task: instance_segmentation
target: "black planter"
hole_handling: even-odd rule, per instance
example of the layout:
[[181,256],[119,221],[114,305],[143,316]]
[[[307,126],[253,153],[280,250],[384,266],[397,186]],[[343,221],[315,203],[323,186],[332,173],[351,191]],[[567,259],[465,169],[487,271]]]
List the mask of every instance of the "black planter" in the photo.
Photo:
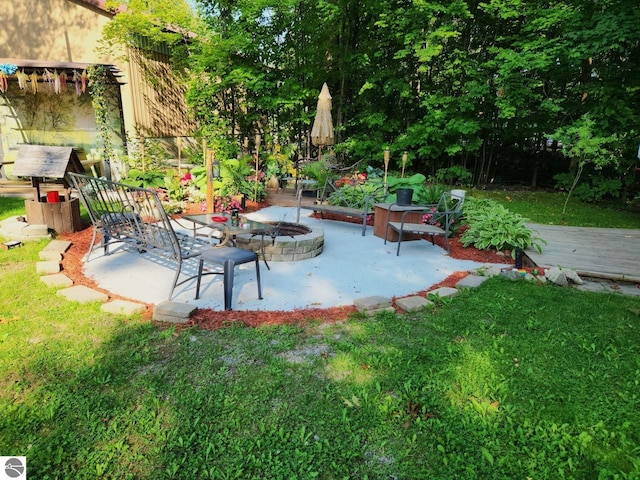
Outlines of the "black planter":
[[516,248],[515,259],[515,268],[520,269],[524,268],[523,267],[523,261],[524,253],[522,249],[520,248]]
[[396,190],[397,204],[405,206],[411,205],[412,201],[413,189],[409,188],[400,188]]

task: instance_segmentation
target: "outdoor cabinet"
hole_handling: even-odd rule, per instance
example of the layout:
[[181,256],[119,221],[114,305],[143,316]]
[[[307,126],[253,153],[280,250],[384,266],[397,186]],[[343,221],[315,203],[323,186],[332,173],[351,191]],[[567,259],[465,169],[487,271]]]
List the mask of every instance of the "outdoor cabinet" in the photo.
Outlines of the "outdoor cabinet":
[[[406,223],[421,223],[423,214],[422,207],[401,206],[388,203],[375,204],[374,217],[374,235],[385,239],[387,220],[393,222],[400,222],[404,211],[414,208],[418,211],[410,213],[405,216]],[[387,240],[391,242],[397,242],[399,237],[397,232],[390,228]],[[405,234],[402,241],[417,240],[423,237],[418,234]]]

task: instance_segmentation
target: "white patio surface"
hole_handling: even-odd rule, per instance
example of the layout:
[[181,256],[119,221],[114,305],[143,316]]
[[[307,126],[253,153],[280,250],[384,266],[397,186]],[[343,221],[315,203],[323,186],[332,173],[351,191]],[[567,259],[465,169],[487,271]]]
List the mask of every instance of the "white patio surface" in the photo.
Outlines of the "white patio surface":
[[[368,296],[402,297],[427,289],[456,272],[472,270],[485,265],[477,262],[452,259],[443,249],[424,240],[403,242],[400,256],[396,256],[396,243],[384,243],[383,239],[373,236],[373,227],[367,227],[366,237],[361,235],[361,225],[343,222],[310,218],[311,212],[305,211],[299,222],[315,229],[324,229],[324,252],[316,258],[294,262],[269,262],[271,270],[267,269],[261,260],[260,267],[264,300],[258,300],[254,264],[246,264],[236,268],[233,301],[233,310],[291,311],[296,309],[323,308],[353,305],[354,300]],[[157,304],[167,299],[174,274],[173,265],[154,260],[152,256],[128,251],[115,245],[110,256],[102,256],[100,248],[94,251],[89,262],[85,262],[83,269],[86,276],[95,280],[100,287],[118,295],[151,304]],[[177,288],[172,300],[214,310],[224,310],[222,275],[203,276],[200,299],[194,301],[195,281],[188,282]],[[296,210],[292,207],[272,206],[247,215],[255,220],[295,222]]]

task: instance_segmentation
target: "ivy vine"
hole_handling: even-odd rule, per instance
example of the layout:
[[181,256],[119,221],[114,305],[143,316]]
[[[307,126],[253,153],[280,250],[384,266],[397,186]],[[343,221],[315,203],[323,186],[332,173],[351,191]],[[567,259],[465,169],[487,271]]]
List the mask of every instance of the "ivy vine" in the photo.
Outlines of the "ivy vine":
[[109,81],[107,71],[103,65],[92,65],[87,70],[90,90],[98,134],[104,160],[108,171],[110,171],[110,162],[114,154],[111,135],[111,128],[109,120],[108,91]]

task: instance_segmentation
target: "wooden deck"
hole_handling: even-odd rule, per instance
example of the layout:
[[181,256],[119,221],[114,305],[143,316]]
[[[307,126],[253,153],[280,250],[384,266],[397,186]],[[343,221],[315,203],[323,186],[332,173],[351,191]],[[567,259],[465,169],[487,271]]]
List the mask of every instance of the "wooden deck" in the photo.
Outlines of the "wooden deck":
[[552,267],[557,266],[574,270],[581,276],[585,276],[640,283],[640,229],[618,229],[598,228],[555,226],[535,224],[526,224],[532,231],[534,235],[546,240],[547,244],[542,246],[542,254],[531,248],[527,249],[525,253],[536,266]]

